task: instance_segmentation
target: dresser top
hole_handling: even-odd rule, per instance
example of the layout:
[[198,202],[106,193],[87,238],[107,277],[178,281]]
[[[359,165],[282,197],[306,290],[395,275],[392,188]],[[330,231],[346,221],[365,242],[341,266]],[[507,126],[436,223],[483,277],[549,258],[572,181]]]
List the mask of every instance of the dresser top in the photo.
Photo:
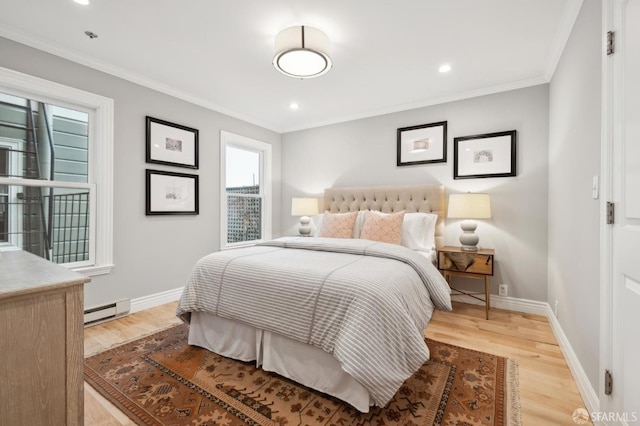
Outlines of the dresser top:
[[81,284],[91,281],[88,277],[46,260],[25,251],[3,251],[0,256],[0,299],[11,297],[63,287]]

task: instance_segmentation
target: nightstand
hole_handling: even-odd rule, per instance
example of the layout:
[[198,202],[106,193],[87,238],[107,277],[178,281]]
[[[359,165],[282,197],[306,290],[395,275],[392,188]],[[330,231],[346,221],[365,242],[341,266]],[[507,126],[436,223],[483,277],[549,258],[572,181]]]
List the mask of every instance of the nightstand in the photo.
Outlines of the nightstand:
[[489,320],[490,300],[490,276],[493,276],[494,254],[494,249],[480,249],[476,251],[469,251],[463,250],[459,247],[447,246],[438,250],[438,268],[451,286],[451,279],[457,276],[484,280],[485,288],[485,298],[482,299],[474,295],[483,293],[471,293],[458,290],[451,287],[452,289],[458,291],[458,294],[465,294],[485,302],[486,315],[486,319]]

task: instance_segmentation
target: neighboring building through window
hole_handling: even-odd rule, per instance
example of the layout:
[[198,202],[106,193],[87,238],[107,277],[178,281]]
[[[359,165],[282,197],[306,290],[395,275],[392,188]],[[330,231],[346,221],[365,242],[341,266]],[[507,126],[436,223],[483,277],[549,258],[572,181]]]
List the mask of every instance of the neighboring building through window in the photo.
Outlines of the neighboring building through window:
[[0,250],[25,250],[54,262],[82,271],[89,275],[109,272],[112,265],[112,216],[113,102],[109,99],[12,71],[0,68]]
[[248,138],[221,131],[222,187],[221,213],[222,219],[221,240],[221,248],[251,244],[271,237],[271,145]]

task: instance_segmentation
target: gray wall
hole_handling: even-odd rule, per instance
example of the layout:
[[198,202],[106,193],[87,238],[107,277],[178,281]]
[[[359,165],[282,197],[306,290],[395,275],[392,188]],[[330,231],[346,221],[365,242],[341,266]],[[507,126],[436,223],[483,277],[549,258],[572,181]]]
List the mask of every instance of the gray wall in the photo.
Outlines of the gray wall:
[[[479,222],[477,232],[480,236],[480,246],[496,248],[496,275],[492,281],[492,290],[495,294],[499,283],[509,284],[509,296],[542,301],[547,301],[547,272],[548,84],[349,122],[284,134],[282,156],[282,194],[283,230],[285,234],[295,234],[297,219],[289,216],[292,196],[319,195],[326,187],[438,183],[444,184],[447,192],[487,192],[491,194],[493,219]],[[453,180],[453,137],[511,130],[518,130],[517,155],[518,177],[501,178]],[[396,167],[396,128],[435,122],[448,120],[448,162],[440,164]],[[447,244],[459,245],[460,220],[447,220],[446,239]]]
[[[225,130],[272,144],[273,152],[274,235],[280,235],[280,180],[281,135],[242,121],[192,104],[98,71],[0,37],[0,66],[8,68],[111,98],[115,100],[114,257],[115,268],[109,275],[95,277],[85,288],[85,306],[92,306],[124,298],[137,298],[184,286],[191,268],[198,258],[219,248],[220,196],[219,158],[220,130]],[[200,180],[200,215],[145,217],[145,168],[186,172],[191,170],[145,164],[145,119],[147,115],[196,128],[200,130],[200,167],[197,172]]]
[[600,174],[601,86],[601,54],[602,20],[601,2],[596,0],[585,0],[550,85],[549,200],[549,302],[552,307],[558,300],[558,319],[594,389],[598,390],[599,340],[599,225],[599,200],[592,199],[591,188],[593,176]]

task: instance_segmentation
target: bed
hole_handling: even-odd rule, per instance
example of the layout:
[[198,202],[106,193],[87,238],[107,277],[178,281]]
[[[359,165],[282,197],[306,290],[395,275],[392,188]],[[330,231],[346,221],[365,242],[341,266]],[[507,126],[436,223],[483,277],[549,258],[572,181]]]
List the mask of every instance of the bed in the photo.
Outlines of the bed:
[[[177,308],[177,315],[190,324],[189,343],[235,359],[254,362],[265,370],[274,372],[314,389],[336,397],[366,413],[372,405],[384,406],[406,379],[429,358],[429,353],[423,338],[423,330],[435,309],[451,310],[449,287],[433,264],[434,252],[409,249],[400,245],[362,239],[285,237],[249,247],[213,253],[201,259],[194,268]],[[443,245],[444,217],[444,189],[438,185],[362,188],[330,188],[323,195],[326,215],[365,211],[423,213],[436,215],[433,222],[433,250]]]

